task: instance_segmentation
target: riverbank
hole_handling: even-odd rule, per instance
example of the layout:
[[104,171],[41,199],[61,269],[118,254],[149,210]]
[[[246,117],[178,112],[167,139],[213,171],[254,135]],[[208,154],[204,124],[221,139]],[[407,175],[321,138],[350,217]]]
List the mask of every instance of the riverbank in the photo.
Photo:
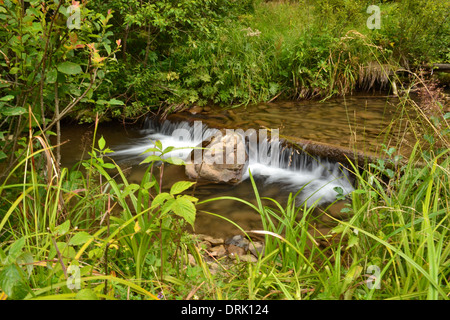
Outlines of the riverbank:
[[[106,116],[135,118],[155,112],[166,114],[195,106],[208,106],[213,104],[228,107],[280,100],[299,100],[307,98],[324,98],[346,95],[360,91],[367,92],[386,90],[391,94],[401,93],[422,80],[428,81],[432,73],[428,66],[434,63],[448,63],[449,24],[445,23],[447,10],[445,2],[429,1],[425,4],[415,0],[405,0],[398,3],[380,3],[380,28],[372,28],[369,22],[373,21],[364,1],[339,1],[331,3],[324,1],[256,1],[250,6],[248,1],[242,3],[242,7],[251,6],[241,12],[238,5],[227,15],[223,15],[212,23],[206,33],[202,30],[174,31],[168,35],[163,28],[156,27],[148,32],[137,24],[130,23],[127,30],[113,21],[114,33],[127,35],[126,39],[129,43],[122,51],[117,69],[107,74],[107,79],[114,83],[114,88],[96,92],[93,100],[108,101],[101,97],[107,93],[125,104],[99,104],[81,107],[80,119],[93,119],[98,111]],[[448,84],[448,75],[434,72],[432,79],[438,79],[443,85]],[[139,8],[126,14],[138,20]],[[149,45],[145,35],[152,41]],[[119,13],[124,9],[116,8]],[[164,42],[157,42],[164,37]]]
[[[0,9],[9,22],[0,31],[1,47],[0,144],[0,161],[7,161],[0,185],[0,299],[68,299],[143,300],[147,299],[254,300],[379,300],[383,299],[448,300],[450,288],[450,215],[449,111],[433,81],[419,72],[423,63],[448,62],[448,26],[446,2],[409,0],[381,4],[381,29],[367,28],[368,15],[363,1],[238,1],[179,1],[175,8],[169,0],[147,3],[132,1],[108,2],[96,0],[81,3],[82,28],[68,31],[62,20],[63,2],[32,3],[6,1]],[[220,126],[278,128],[286,135],[325,139],[358,149],[374,148],[385,157],[358,169],[352,161],[347,165],[354,179],[350,193],[333,184],[332,199],[321,206],[310,205],[301,198],[305,179],[289,191],[276,183],[264,190],[264,179],[251,175],[228,195],[221,186],[203,188],[200,182],[186,179],[183,168],[166,156],[174,147],[155,138],[149,147],[149,133],[121,131],[111,122],[109,136],[103,135],[99,125],[100,119],[142,120],[150,114],[207,120],[211,115]],[[389,96],[395,82],[398,102],[375,113],[367,103],[352,105],[332,100],[336,97],[354,103],[353,91],[387,88]],[[133,163],[114,161],[114,138],[131,148],[137,139],[139,152],[131,155]],[[197,237],[185,231],[191,228],[202,234],[217,232],[227,224],[239,232],[239,239],[228,241],[229,236]],[[65,134],[60,118],[69,114],[78,121],[93,124]],[[303,170],[293,170],[281,175],[276,170],[267,180],[284,178],[296,182]],[[336,182],[329,172],[317,170],[318,175],[306,176],[311,181],[325,176]],[[412,90],[422,89],[421,100],[411,99]],[[302,101],[274,108],[283,99]],[[70,153],[68,165],[61,164],[63,151]],[[47,141],[51,129],[56,128],[54,144]],[[408,156],[395,153],[408,143]],[[311,169],[310,163],[301,163],[294,169]],[[130,168],[136,163],[141,166],[135,175]],[[69,138],[79,146],[62,145]],[[326,99],[322,105],[306,98]],[[47,51],[43,56],[39,49],[45,42]],[[392,108],[401,113],[389,118]],[[405,75],[397,73],[399,67],[406,70]],[[195,227],[204,220],[203,230]]]

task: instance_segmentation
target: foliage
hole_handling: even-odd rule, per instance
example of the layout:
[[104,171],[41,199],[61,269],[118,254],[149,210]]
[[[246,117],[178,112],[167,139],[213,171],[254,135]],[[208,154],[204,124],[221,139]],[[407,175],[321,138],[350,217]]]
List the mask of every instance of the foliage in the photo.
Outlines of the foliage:
[[122,47],[120,70],[112,81],[118,85],[117,92],[123,95],[127,102],[122,111],[122,116],[135,118],[152,111],[171,112],[194,105],[216,104],[226,106],[270,101],[277,98],[294,99],[348,94],[358,89],[365,90],[376,88],[388,89],[389,82],[385,77],[400,68],[412,71],[434,62],[448,62],[448,56],[448,2],[428,1],[424,10],[420,1],[412,0],[379,3],[381,11],[381,28],[370,30],[365,23],[370,15],[366,11],[369,4],[365,1],[336,1],[283,1],[279,2],[255,1],[253,5],[246,1],[236,4],[232,1],[209,1],[204,4],[203,17],[186,13],[196,10],[198,3],[194,1],[179,1],[177,10],[165,0],[146,5],[130,1],[118,2],[116,11],[124,12],[126,17],[115,22],[128,45]]
[[[92,99],[93,93],[103,81],[107,72],[107,67],[115,58],[115,54],[120,46],[120,41],[115,42],[111,40],[112,34],[109,23],[112,16],[111,11],[99,12],[90,10],[83,4],[76,2],[72,5],[70,1],[13,1],[8,0],[0,2],[0,22],[3,26],[0,30],[1,53],[0,68],[0,133],[2,138],[0,142],[0,161],[8,155],[8,167],[5,172],[9,171],[17,161],[16,152],[23,155],[24,149],[18,149],[19,138],[27,126],[49,135],[56,124],[57,145],[59,146],[60,120],[74,109],[80,102],[95,103]],[[117,102],[110,100],[109,106]],[[75,20],[76,24],[70,24]],[[59,162],[59,151],[57,157]]]
[[[91,0],[79,5],[82,22],[79,29],[67,26],[69,1],[0,1],[0,162],[3,175],[0,184],[0,297],[12,299],[176,299],[190,297],[193,292],[206,299],[448,299],[450,249],[449,232],[449,113],[433,98],[433,116],[425,115],[416,135],[425,137],[426,145],[417,144],[406,162],[396,154],[396,146],[383,146],[387,157],[361,170],[355,166],[356,188],[342,212],[352,214],[349,220],[332,219],[336,225],[332,233],[315,237],[308,232],[314,228],[317,210],[327,216],[327,210],[296,203],[296,195],[290,195],[285,205],[261,196],[252,179],[256,205],[234,197],[260,213],[263,229],[256,232],[265,237],[265,249],[256,263],[240,262],[223,268],[223,272],[212,274],[201,247],[185,230],[194,226],[199,199],[186,194],[194,182],[180,181],[163,191],[164,166],[183,163],[166,155],[175,149],[156,143],[142,163],[147,169],[140,183],[130,183],[124,170],[107,156],[111,152],[103,138],[94,136],[89,158],[73,169],[60,168],[58,155],[47,139],[55,125],[58,137],[60,120],[74,110],[83,121],[93,121],[95,115],[138,117],[161,106],[165,112],[195,104],[240,104],[284,98],[323,97],[349,93],[361,84],[361,68],[373,62],[389,71],[401,66],[407,69],[435,62],[448,62],[448,2],[407,0],[381,2],[382,16],[381,30],[366,29],[366,1],[286,1],[278,2],[218,0],[199,1],[179,0],[142,1],[122,0],[109,3]],[[408,94],[410,88],[406,88],[399,105],[412,117],[409,106],[423,114]],[[415,73],[409,72],[413,85],[424,83]],[[374,265],[380,271],[375,278],[369,273]],[[319,246],[319,240],[328,242],[326,248]],[[338,191],[338,200],[345,200]]]
[[[178,264],[178,249],[173,246],[183,237],[185,223],[194,224],[197,198],[181,194],[194,183],[178,181],[168,192],[161,191],[162,171],[158,181],[151,171],[162,165],[154,159],[174,149],[162,150],[157,142],[153,154],[144,161],[150,165],[140,185],[129,183],[120,167],[107,160],[107,154],[111,152],[102,136],[92,148],[90,159],[82,161],[86,174],[64,168],[58,174],[54,164],[54,156],[41,136],[31,138],[43,142],[43,148],[32,152],[17,165],[14,170],[24,170],[24,184],[7,183],[15,172],[11,172],[0,188],[0,193],[8,197],[2,197],[0,216],[1,251],[0,288],[10,299],[37,299],[55,294],[60,298],[78,299],[85,298],[115,299],[115,288],[129,287],[142,298],[157,299],[156,294],[152,294],[158,286],[158,281],[168,273],[184,271],[167,264],[171,259],[174,266]],[[40,176],[33,160],[42,151],[48,158],[48,177]],[[33,141],[28,141],[28,149],[33,145]],[[115,178],[112,173],[118,174],[119,179]],[[169,256],[170,250],[177,251]],[[170,163],[178,163],[172,159]],[[155,278],[154,282],[146,282]]]

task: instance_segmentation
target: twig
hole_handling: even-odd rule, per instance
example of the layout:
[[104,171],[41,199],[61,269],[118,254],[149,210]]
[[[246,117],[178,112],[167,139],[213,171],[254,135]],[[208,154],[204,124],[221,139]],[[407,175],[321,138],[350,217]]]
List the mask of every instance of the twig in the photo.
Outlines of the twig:
[[55,247],[56,253],[57,251],[58,259],[62,267],[63,272],[66,279],[67,279],[67,270],[65,265],[64,264],[61,253],[59,250],[55,239],[54,236],[52,236],[52,240]]

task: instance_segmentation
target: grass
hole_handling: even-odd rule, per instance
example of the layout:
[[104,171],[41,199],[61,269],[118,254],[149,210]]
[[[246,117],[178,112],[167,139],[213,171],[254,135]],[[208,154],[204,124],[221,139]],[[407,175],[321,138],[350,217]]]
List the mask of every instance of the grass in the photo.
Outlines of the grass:
[[[427,144],[416,144],[408,158],[401,163],[395,153],[397,146],[387,145],[383,160],[361,169],[355,165],[352,170],[357,182],[344,211],[352,214],[348,220],[338,220],[322,210],[336,224],[331,233],[314,236],[316,208],[298,202],[296,194],[290,195],[286,204],[261,196],[252,179],[256,205],[238,198],[222,197],[201,202],[229,199],[246,203],[261,216],[263,230],[242,230],[251,239],[254,234],[264,235],[266,248],[255,263],[242,262],[231,265],[219,259],[220,272],[212,273],[203,249],[192,236],[184,232],[184,227],[194,221],[198,199],[183,194],[193,183],[180,181],[167,192],[161,190],[164,165],[158,166],[159,154],[169,151],[157,147],[149,150],[148,169],[139,184],[130,183],[120,167],[108,159],[109,150],[103,138],[94,137],[89,160],[82,162],[82,171],[58,168],[50,146],[43,136],[29,134],[22,147],[24,155],[0,187],[0,286],[3,298],[18,299],[183,299],[196,297],[200,299],[355,299],[359,300],[386,299],[450,299],[450,245],[449,226],[450,172],[448,115],[438,101],[431,101],[437,114],[430,116],[407,94],[400,98],[400,106],[413,124],[416,136],[426,138]],[[199,44],[195,52],[197,59],[184,70],[186,77],[195,73],[198,79],[183,79],[193,85],[208,82],[203,71],[217,78],[219,101],[272,100],[287,86],[286,96],[296,98],[314,95],[319,90],[325,90],[325,95],[348,92],[357,82],[356,74],[361,61],[352,60],[353,52],[341,49],[356,41],[364,57],[381,65],[393,62],[363,33],[349,32],[330,53],[333,38],[328,34],[318,37],[308,31],[318,31],[310,14],[300,4],[260,5],[253,16],[243,16],[240,26],[223,32],[220,42]],[[421,78],[411,72],[414,83],[427,88]],[[213,86],[205,85],[203,96],[215,93]],[[319,240],[326,240],[327,246],[321,246]],[[408,94],[409,88],[399,88]],[[193,52],[177,52],[181,55]]]
[[[330,234],[314,236],[315,208],[300,204],[293,193],[284,204],[260,195],[252,178],[256,205],[237,198],[226,197],[247,204],[261,215],[263,230],[242,230],[250,237],[256,234],[265,236],[265,250],[256,263],[242,262],[231,266],[219,260],[222,272],[211,273],[204,251],[190,235],[184,233],[183,227],[190,219],[176,210],[173,204],[192,183],[184,182],[174,185],[168,194],[159,189],[161,178],[153,174],[155,155],[150,156],[150,165],[140,184],[129,184],[120,167],[107,161],[108,150],[100,137],[91,151],[91,159],[84,162],[85,174],[78,174],[62,168],[59,174],[53,164],[51,149],[42,137],[32,137],[27,156],[17,165],[0,189],[4,196],[0,223],[2,268],[0,274],[1,289],[12,299],[75,299],[86,297],[105,299],[156,299],[158,295],[167,299],[195,297],[206,299],[448,299],[450,250],[449,231],[449,214],[450,184],[448,146],[423,151],[418,143],[404,165],[388,169],[387,162],[374,164],[362,171],[355,166],[352,170],[356,178],[356,187],[344,211],[352,213],[349,220],[334,219],[335,227]],[[74,279],[70,269],[79,270],[79,288],[69,288],[66,281]],[[45,163],[47,175],[39,175],[36,163]],[[389,148],[387,156],[396,161],[393,150]],[[320,246],[318,239],[327,239],[327,247]],[[195,265],[188,261],[189,254],[195,259]],[[224,197],[204,201],[219,201]]]

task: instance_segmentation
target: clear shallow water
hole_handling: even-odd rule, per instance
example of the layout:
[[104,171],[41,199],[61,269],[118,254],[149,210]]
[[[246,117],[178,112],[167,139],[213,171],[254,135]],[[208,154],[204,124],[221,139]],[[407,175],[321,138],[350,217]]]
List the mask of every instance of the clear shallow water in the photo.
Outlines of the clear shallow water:
[[[216,128],[240,129],[244,130],[266,128],[279,130],[280,137],[289,136],[377,153],[382,142],[389,142],[407,150],[410,146],[403,142],[409,133],[404,130],[404,123],[396,108],[383,97],[353,97],[344,99],[335,99],[322,103],[315,101],[264,104],[228,110],[217,108],[206,108],[200,113],[185,112],[170,116],[162,125],[148,122],[141,126],[125,126],[115,123],[101,125],[98,130],[97,137],[104,136],[109,148],[117,152],[112,156],[123,168],[127,168],[129,182],[139,182],[146,167],[138,164],[146,157],[141,153],[152,146],[152,141],[160,140],[164,147],[171,146],[186,148],[171,154],[185,159],[190,151],[189,147],[196,146],[206,137],[214,133]],[[295,154],[292,150],[280,148],[279,163],[273,165],[256,160],[250,161],[248,166],[257,183],[258,191],[261,196],[276,199],[283,207],[290,192],[294,193],[304,186],[297,203],[318,201],[325,203],[334,201],[336,194],[335,187],[341,187],[344,193],[352,190],[351,180],[340,165],[323,159],[315,160],[302,154]],[[237,201],[221,200],[206,204],[199,209],[222,215],[236,223],[245,230],[261,229],[261,220],[259,215],[247,206]],[[89,146],[89,138],[92,137],[93,127],[88,125],[65,125],[62,140],[71,140],[62,147],[63,165],[70,166],[88,153],[82,151],[84,146]],[[203,200],[221,196],[234,196],[255,203],[255,196],[247,173],[244,181],[237,185],[232,185],[198,182],[193,195]],[[227,237],[239,233],[239,229],[224,220],[211,215],[199,212],[196,222],[195,231],[221,237]],[[176,181],[187,180],[183,166],[166,166],[164,170],[164,185],[167,189]],[[204,126],[201,130],[194,131],[194,121],[201,121]]]

